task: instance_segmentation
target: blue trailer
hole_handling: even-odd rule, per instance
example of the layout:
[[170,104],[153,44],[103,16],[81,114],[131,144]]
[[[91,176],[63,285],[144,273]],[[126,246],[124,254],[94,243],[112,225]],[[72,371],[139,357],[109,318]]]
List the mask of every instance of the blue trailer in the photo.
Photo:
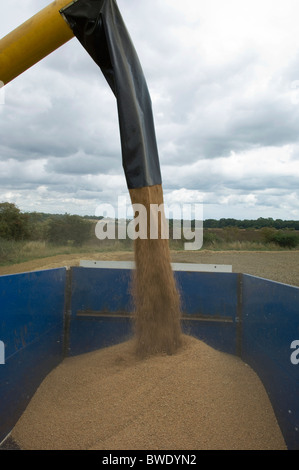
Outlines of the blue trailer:
[[[29,272],[20,274],[0,276],[0,442],[5,440],[24,411],[36,390],[47,374],[67,357],[78,355],[128,340],[132,335],[132,303],[130,288],[133,265],[129,263],[95,263],[93,268],[90,264],[75,267]],[[182,299],[182,323],[183,331],[205,342],[216,349],[239,357],[253,368],[261,380],[267,392],[288,449],[299,451],[299,288],[246,274],[217,269],[202,270],[201,266],[176,264],[172,266]]]

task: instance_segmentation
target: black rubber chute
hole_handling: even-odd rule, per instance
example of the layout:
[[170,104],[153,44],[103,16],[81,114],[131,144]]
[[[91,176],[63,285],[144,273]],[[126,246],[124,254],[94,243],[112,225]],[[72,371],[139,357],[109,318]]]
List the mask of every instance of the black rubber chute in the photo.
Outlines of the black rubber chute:
[[[128,188],[132,189],[161,184],[161,174],[154,122],[150,95],[141,65],[135,49],[115,0],[78,0],[60,12],[71,28],[75,36],[100,68],[117,100],[117,104],[122,152],[122,162]],[[98,109],[102,112],[100,103]]]

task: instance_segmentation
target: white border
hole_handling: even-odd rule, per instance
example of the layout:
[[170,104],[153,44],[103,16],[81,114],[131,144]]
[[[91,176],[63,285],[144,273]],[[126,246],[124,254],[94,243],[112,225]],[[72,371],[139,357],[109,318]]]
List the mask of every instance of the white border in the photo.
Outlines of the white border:
[[[201,264],[189,263],[171,263],[173,271],[203,272],[219,272],[232,273],[232,265]],[[80,267],[92,268],[113,269],[135,269],[135,263],[128,261],[107,261],[85,260],[80,260]]]

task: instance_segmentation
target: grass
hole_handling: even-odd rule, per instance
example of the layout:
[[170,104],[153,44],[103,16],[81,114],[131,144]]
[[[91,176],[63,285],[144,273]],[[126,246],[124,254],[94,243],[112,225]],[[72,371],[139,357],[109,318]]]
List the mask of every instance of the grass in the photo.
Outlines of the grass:
[[[76,246],[70,243],[65,245],[57,245],[49,243],[45,241],[11,241],[0,239],[0,266],[7,266],[33,260],[61,255],[88,253],[95,253],[119,251],[133,251],[133,242],[129,240],[106,240],[102,241],[96,240],[91,240],[85,243],[80,246]],[[212,251],[289,251],[290,248],[281,247],[276,243],[269,243],[258,240],[229,240],[227,236],[222,237],[217,234],[217,236],[208,236],[204,237],[204,243],[202,249]],[[184,240],[170,240],[169,245],[171,250],[178,251],[184,251]]]
[[211,251],[289,251],[289,248],[284,248],[275,243],[249,242],[251,241],[232,241],[228,242],[224,241],[219,241],[213,244],[204,244],[203,249]]
[[65,245],[57,245],[49,243],[45,241],[14,241],[0,240],[0,266],[6,266],[20,263],[32,260],[60,255],[87,253],[119,251],[129,251],[133,249],[129,243],[122,243],[119,241],[104,241],[100,243],[93,243],[89,242],[81,245],[82,246],[75,246],[71,244]]

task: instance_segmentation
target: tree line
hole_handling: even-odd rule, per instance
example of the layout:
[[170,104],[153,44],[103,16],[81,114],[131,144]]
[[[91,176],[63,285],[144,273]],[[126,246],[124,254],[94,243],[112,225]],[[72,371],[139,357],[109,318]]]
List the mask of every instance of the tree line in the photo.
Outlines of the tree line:
[[[72,244],[78,246],[95,236],[94,228],[97,221],[103,217],[71,215],[67,213],[63,214],[52,214],[36,212],[23,212],[13,203],[4,202],[0,204],[0,240],[43,240],[55,244]],[[263,238],[266,243],[273,242],[285,247],[296,247],[299,243],[299,239],[297,233],[299,230],[299,221],[291,220],[285,220],[261,217],[255,220],[240,220],[232,218],[210,219],[203,220],[203,229],[226,229],[224,230],[253,229],[263,229]],[[173,220],[169,220],[170,238],[172,238],[171,231],[173,227]],[[191,227],[195,228],[195,221],[192,221]],[[206,231],[206,238],[210,234]],[[287,231],[294,233],[285,233]]]
[[0,239],[17,241],[28,240],[45,240],[54,244],[65,244],[70,242],[75,245],[80,245],[90,238],[94,224],[85,218],[78,215],[62,214],[48,214],[35,212],[29,213],[22,213],[18,207],[12,203],[5,202],[0,204]]
[[299,221],[293,220],[287,220],[268,218],[259,217],[258,219],[246,219],[240,220],[232,218],[222,218],[219,220],[211,219],[207,219],[203,221],[203,228],[215,228],[236,227],[242,229],[260,229],[266,227],[277,229],[284,229],[299,230]]

